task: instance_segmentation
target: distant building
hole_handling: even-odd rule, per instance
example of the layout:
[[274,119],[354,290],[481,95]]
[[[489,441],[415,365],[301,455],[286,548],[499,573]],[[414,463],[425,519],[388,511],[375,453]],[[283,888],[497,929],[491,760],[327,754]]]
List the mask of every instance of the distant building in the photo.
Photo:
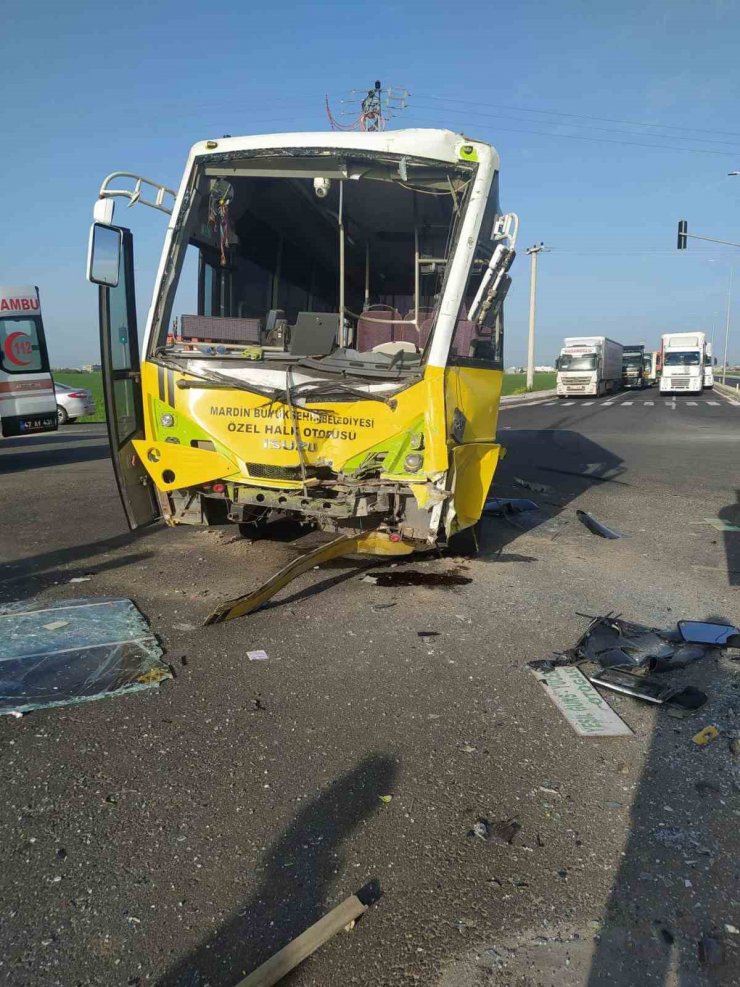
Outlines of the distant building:
[[553,366],[549,365],[539,365],[534,367],[535,372],[553,372],[557,369]]
[[102,368],[101,364],[88,364],[82,366],[82,371],[90,373],[95,372],[101,372]]

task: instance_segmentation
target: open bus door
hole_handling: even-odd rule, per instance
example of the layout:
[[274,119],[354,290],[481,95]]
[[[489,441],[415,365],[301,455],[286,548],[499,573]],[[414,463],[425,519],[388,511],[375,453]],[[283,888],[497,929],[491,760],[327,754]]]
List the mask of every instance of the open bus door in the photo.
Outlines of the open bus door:
[[155,489],[132,444],[132,440],[145,438],[135,295],[132,234],[128,229],[96,223],[92,227],[88,265],[88,279],[99,285],[99,315],[102,373],[107,424],[112,462],[120,496],[131,530],[155,522],[161,515]]

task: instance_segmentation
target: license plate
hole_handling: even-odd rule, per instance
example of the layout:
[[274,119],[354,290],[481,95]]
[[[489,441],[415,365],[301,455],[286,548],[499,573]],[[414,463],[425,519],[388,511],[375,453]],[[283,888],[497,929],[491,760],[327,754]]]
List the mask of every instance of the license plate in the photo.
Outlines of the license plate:
[[56,416],[48,416],[44,417],[39,417],[20,419],[19,426],[21,432],[28,432],[51,429],[57,429],[57,420]]

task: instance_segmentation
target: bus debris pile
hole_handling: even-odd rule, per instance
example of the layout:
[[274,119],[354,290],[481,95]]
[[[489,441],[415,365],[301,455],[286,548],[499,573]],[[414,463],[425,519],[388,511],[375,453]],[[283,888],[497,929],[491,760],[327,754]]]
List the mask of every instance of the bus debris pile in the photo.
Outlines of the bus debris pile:
[[13,603],[0,608],[0,661],[2,669],[0,684],[0,715],[21,715],[32,710],[79,703],[154,687],[173,676],[169,666],[162,661],[162,649],[143,616],[131,600],[100,597],[59,601],[52,605],[43,604]]
[[[679,620],[675,628],[660,629],[630,622],[611,613],[590,618],[590,624],[572,648],[529,663],[529,668],[580,736],[616,736],[631,732],[604,701],[594,687],[625,694],[650,703],[667,706],[672,716],[689,716],[707,702],[707,695],[695,686],[673,684],[659,673],[675,671],[706,657],[719,657],[725,648],[740,649],[740,630],[736,625],[715,621]],[[580,666],[590,664],[600,666],[597,671],[586,675]]]

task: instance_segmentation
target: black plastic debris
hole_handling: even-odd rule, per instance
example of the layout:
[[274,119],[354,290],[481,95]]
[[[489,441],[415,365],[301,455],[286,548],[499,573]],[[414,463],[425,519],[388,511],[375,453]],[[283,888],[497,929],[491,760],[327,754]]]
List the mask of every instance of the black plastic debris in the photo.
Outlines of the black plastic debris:
[[[740,646],[740,630],[737,626],[724,624],[718,622],[678,620],[678,629],[684,641],[690,643],[736,647]],[[738,643],[731,643],[736,638],[738,639]]]
[[667,704],[677,710],[683,710],[687,712],[692,712],[702,707],[707,702],[707,695],[699,689],[693,686],[688,686],[683,689],[675,693],[667,700]]
[[613,540],[622,538],[627,536],[608,527],[586,511],[580,510],[576,510],[576,515],[581,522],[594,534],[606,539]]
[[502,498],[494,497],[487,500],[484,505],[483,514],[491,516],[503,516],[507,514],[516,514],[531,511],[535,511],[539,509],[537,504],[531,500],[520,498]]
[[653,659],[666,659],[672,657],[675,648],[651,628],[629,622],[610,614],[593,619],[589,627],[576,644],[573,650],[582,658],[597,662],[605,667],[637,667],[647,664]]
[[511,845],[517,834],[522,828],[520,823],[513,818],[492,822],[483,817],[479,817],[468,835],[482,840],[505,846]]
[[662,672],[685,667],[690,664],[707,656],[709,652],[714,649],[703,645],[685,643],[677,646],[671,655],[664,657],[652,657],[648,663],[651,671]]
[[592,684],[609,690],[619,692],[652,703],[669,706],[681,711],[692,712],[705,704],[707,700],[706,694],[693,686],[677,689],[663,679],[648,675],[643,675],[620,668],[605,668],[589,678]]

